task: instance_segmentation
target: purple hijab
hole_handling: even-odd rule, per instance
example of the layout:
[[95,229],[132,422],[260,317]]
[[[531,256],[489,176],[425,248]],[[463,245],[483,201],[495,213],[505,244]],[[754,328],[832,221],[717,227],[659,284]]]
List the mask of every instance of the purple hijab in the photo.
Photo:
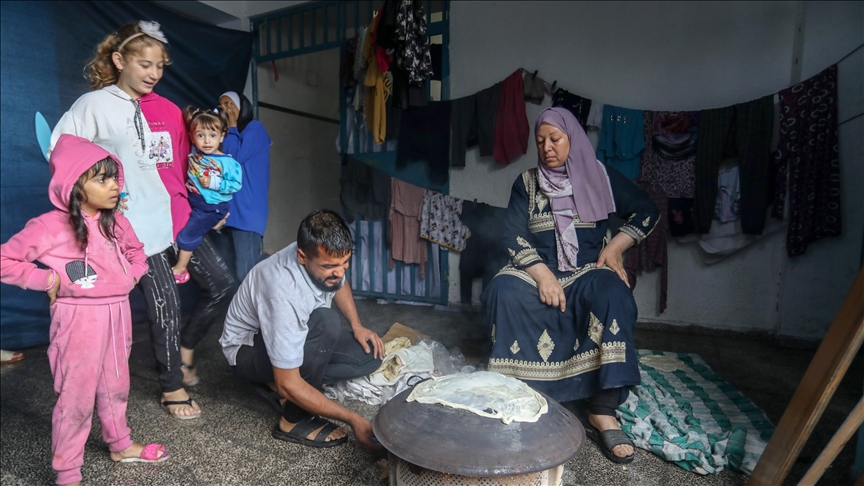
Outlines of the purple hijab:
[[595,222],[608,219],[609,213],[615,212],[615,204],[612,195],[611,186],[605,169],[596,158],[594,150],[584,131],[574,116],[566,108],[553,107],[542,110],[535,123],[535,135],[543,123],[556,127],[568,136],[570,143],[570,151],[564,166],[556,169],[547,168],[542,161],[542,155],[538,153],[538,183],[542,192],[549,197],[556,228],[556,236],[559,271],[571,271],[577,267],[578,241],[573,223],[574,215],[578,215],[581,222]]

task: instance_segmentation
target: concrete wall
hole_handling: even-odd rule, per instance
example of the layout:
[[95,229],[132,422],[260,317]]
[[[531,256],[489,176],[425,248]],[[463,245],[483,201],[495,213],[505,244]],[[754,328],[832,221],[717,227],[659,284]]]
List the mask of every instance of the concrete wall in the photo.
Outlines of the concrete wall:
[[[790,84],[795,75],[796,45],[801,51],[801,80],[819,71],[862,42],[861,2],[531,2],[451,2],[450,86],[453,98],[472,94],[499,81],[519,67],[539,71],[541,78],[588,98],[630,108],[660,110],[695,110],[725,106],[774,93]],[[800,337],[820,337],[851,284],[850,275],[857,268],[861,242],[861,119],[841,130],[846,201],[844,237],[819,242],[804,256],[790,263],[785,256],[783,232],[768,236],[732,257],[709,266],[703,263],[695,246],[669,243],[669,307],[662,315],[656,312],[658,289],[656,272],[641,277],[635,293],[642,321],[703,325],[714,328],[773,331]],[[451,195],[506,207],[511,183],[520,172],[537,164],[533,150],[504,168],[469,149],[465,168],[451,170]],[[857,69],[842,69],[841,113],[862,111],[849,105],[854,87],[861,91],[860,60]],[[531,122],[548,101],[543,106],[527,105]],[[451,256],[450,275],[458,275],[458,257]],[[458,282],[451,283],[451,301],[458,300]],[[804,23],[803,38],[796,38],[796,20]],[[814,278],[821,287],[817,293],[809,287]]]
[[[296,232],[302,218],[317,208],[339,209],[339,168],[340,160],[335,143],[338,132],[338,125],[260,107],[258,116],[272,138],[271,157],[270,214],[264,242],[266,248],[278,250],[296,240]],[[276,82],[271,62],[257,66],[259,101],[338,120],[339,116],[338,88],[339,50],[331,50],[280,60],[275,63],[280,78]]]
[[[806,254],[794,259],[784,259],[785,267],[781,276],[779,307],[779,334],[796,336],[822,336],[842,303],[859,270],[862,248],[862,230],[864,224],[864,137],[864,116],[839,126],[842,191],[843,189],[843,233],[840,237],[823,240],[810,246]],[[804,2],[803,9],[801,61],[801,79],[806,79],[841,58],[864,41],[864,2],[813,2]],[[838,65],[839,84],[838,88],[839,108],[838,118],[841,122],[864,112],[864,49],[860,49]]]
[[[451,1],[450,86],[452,98],[472,94],[499,81],[519,67],[540,71],[540,76],[578,94],[598,101],[639,109],[664,110],[696,110],[725,106],[770,94],[819,72],[860,44],[864,35],[863,2],[470,2]],[[669,242],[669,307],[662,315],[656,312],[659,289],[656,272],[643,275],[635,291],[641,320],[739,330],[759,330],[799,337],[821,337],[858,272],[864,223],[864,150],[861,136],[864,118],[858,118],[840,127],[840,143],[844,197],[844,235],[815,243],[804,256],[791,260],[785,254],[785,230],[767,236],[726,260],[707,266],[695,245]],[[315,207],[337,205],[335,187],[323,182],[338,174],[338,160],[333,149],[336,126],[261,109],[261,118],[274,138],[271,200],[272,217],[264,243],[277,250],[292,240],[298,219]],[[327,62],[335,74],[339,56],[332,59],[283,61],[277,64],[281,81],[274,83],[269,65],[259,67],[260,100],[337,118],[335,88],[324,87],[337,76],[324,73]],[[466,168],[451,170],[451,195],[506,207],[510,185],[520,172],[537,164],[533,150],[505,167],[496,166],[491,158],[479,158],[476,148],[468,151]],[[840,121],[864,110],[862,71],[864,52],[859,51],[840,64]],[[239,18],[222,26],[248,30],[248,18],[305,2],[205,2]],[[305,85],[305,70],[318,70],[318,89]],[[458,253],[450,252],[450,275],[458,275]],[[450,301],[459,301],[459,281],[451,281]],[[550,101],[541,106],[528,104],[529,121]],[[589,138],[596,143],[597,132],[589,132]]]

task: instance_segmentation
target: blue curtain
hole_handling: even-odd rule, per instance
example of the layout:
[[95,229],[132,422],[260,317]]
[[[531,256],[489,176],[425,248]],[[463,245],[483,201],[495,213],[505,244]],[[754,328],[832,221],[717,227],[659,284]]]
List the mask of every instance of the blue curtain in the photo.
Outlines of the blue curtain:
[[[0,242],[4,242],[23,228],[28,220],[54,208],[46,197],[50,176],[47,165],[36,141],[34,118],[37,111],[42,113],[52,128],[77,98],[90,89],[82,70],[95,53],[95,46],[109,33],[126,23],[148,20],[159,22],[169,41],[168,51],[172,61],[156,91],[182,108],[187,105],[215,107],[220,94],[228,90],[243,91],[251,58],[253,34],[220,28],[187,19],[148,2],[44,2],[2,1],[0,5],[0,112],[2,116],[0,135]],[[49,312],[44,294],[0,284],[0,348],[18,349],[48,343]],[[194,285],[180,286],[184,313],[192,310],[199,289]],[[131,296],[135,322],[147,319],[143,297],[137,289]]]

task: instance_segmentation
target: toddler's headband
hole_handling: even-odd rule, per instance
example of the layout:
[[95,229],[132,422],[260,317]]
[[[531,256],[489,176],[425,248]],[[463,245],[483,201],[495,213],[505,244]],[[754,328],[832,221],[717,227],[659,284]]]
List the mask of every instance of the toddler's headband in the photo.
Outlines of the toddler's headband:
[[126,38],[115,51],[120,52],[127,43],[136,38],[145,35],[155,39],[165,44],[169,43],[167,39],[160,29],[160,24],[157,22],[141,21],[137,24],[142,31]]

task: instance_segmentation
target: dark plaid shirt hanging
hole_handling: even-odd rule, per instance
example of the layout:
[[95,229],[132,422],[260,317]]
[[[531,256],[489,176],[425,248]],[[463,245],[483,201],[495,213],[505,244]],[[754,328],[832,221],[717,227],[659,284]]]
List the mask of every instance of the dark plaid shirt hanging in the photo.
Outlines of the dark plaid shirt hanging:
[[777,219],[783,218],[787,180],[789,189],[789,223],[787,235],[787,252],[790,257],[803,254],[809,244],[823,237],[841,235],[841,212],[840,173],[838,145],[837,98],[837,66],[833,65],[807,80],[779,92],[781,108],[779,144],[774,160],[775,185],[773,215]]

